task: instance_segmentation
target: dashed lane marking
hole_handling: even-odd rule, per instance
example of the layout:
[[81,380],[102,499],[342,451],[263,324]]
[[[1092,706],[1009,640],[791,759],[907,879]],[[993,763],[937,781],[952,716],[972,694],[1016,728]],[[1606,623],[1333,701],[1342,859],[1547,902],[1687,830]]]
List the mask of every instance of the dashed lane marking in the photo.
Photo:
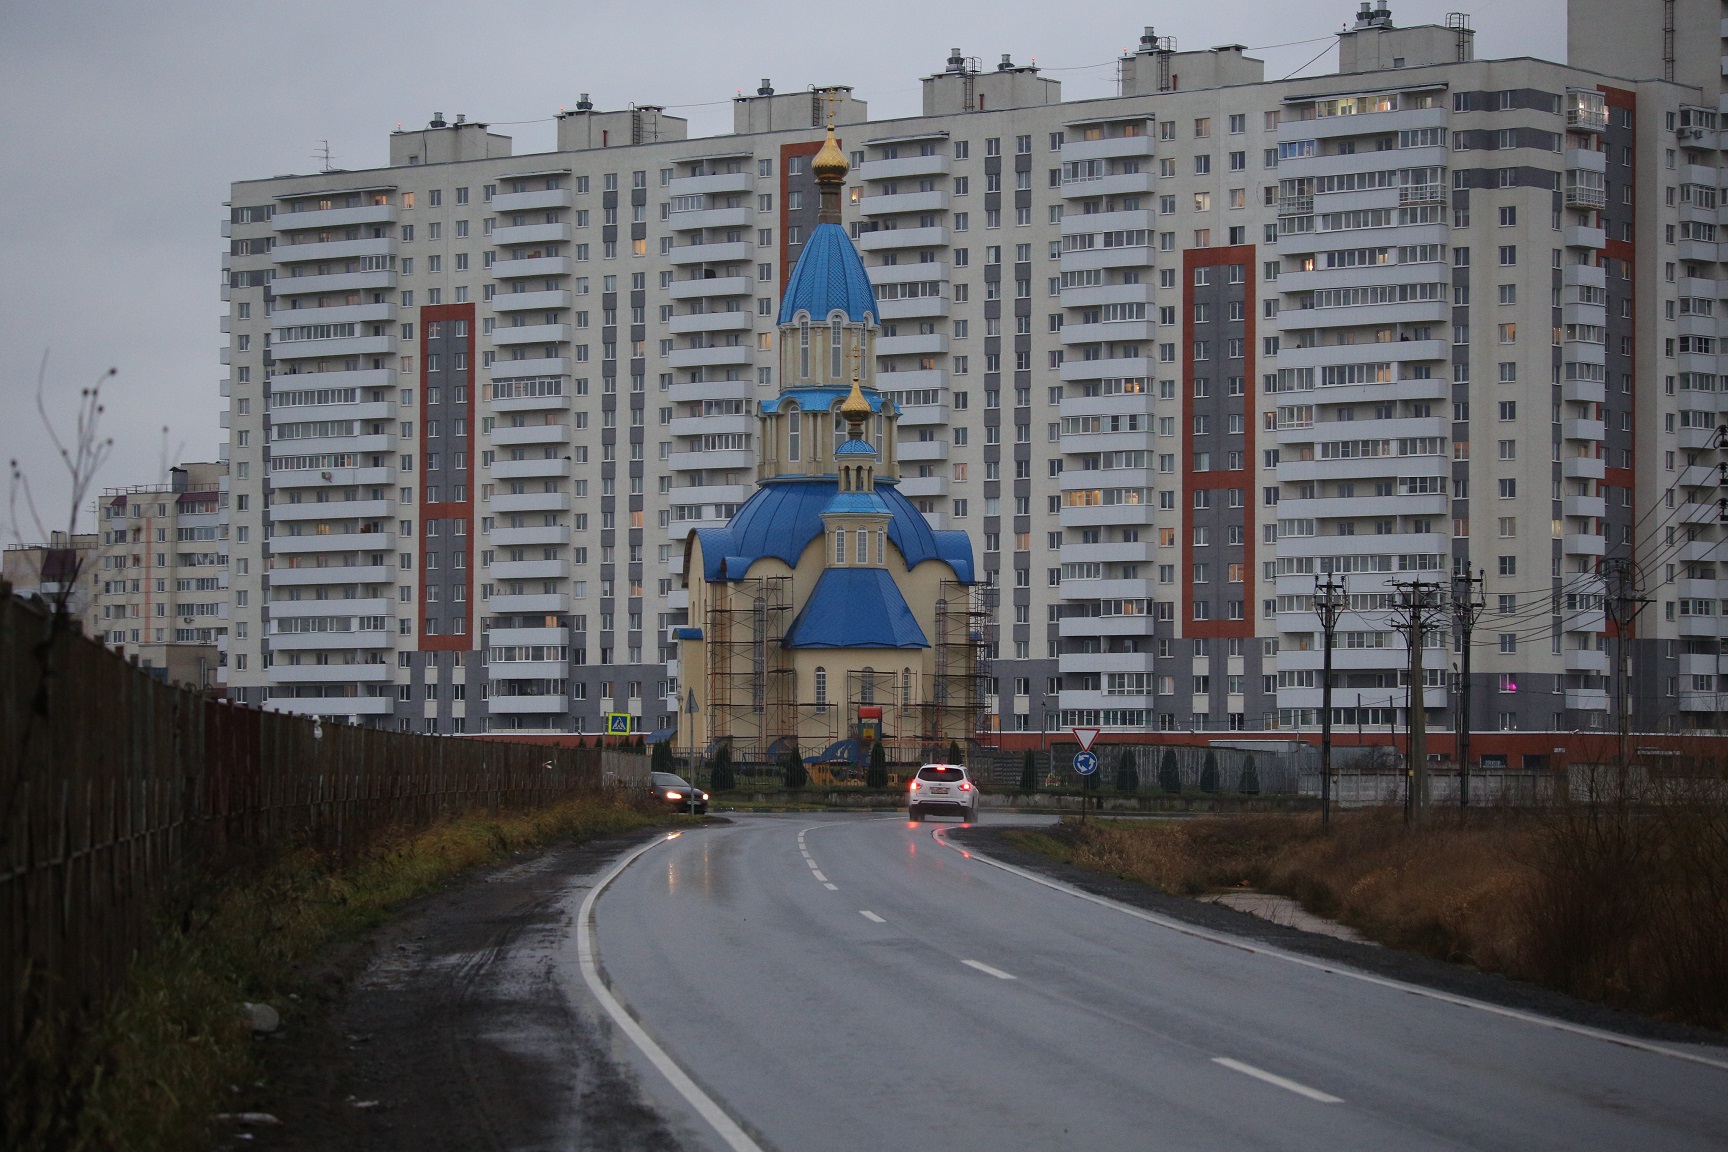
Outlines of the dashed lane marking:
[[886,922],[884,918],[869,910],[860,910],[860,915],[874,923],[881,924]]
[[963,964],[999,979],[1007,981],[1018,979],[1014,975],[979,961],[970,959],[965,959]]
[[1248,1064],[1226,1057],[1214,1057],[1213,1062],[1224,1067],[1315,1101],[1326,1104],[1334,1104],[1344,1102],[1340,1098]]

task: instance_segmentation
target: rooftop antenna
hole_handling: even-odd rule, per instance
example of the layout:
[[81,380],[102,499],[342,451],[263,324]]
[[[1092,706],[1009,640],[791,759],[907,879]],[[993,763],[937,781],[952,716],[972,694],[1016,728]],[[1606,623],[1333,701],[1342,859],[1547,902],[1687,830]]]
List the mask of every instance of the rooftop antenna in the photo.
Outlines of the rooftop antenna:
[[321,161],[322,166],[321,171],[330,172],[335,170],[333,163],[329,140],[321,140],[319,149],[314,152],[313,159]]

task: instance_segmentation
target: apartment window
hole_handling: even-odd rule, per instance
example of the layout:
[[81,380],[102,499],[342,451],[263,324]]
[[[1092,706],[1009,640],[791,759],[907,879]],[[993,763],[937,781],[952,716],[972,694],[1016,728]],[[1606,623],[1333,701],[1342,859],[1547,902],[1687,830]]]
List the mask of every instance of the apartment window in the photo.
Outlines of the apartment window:
[[1501,245],[1498,249],[1499,266],[1515,266],[1517,262],[1517,245]]

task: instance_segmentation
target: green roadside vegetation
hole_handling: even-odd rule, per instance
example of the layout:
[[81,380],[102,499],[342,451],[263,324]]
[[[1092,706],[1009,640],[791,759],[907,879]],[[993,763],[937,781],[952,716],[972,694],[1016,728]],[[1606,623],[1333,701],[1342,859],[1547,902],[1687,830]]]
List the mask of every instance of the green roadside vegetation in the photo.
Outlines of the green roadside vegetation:
[[653,825],[695,823],[695,819],[646,810],[621,798],[588,797],[532,811],[469,815],[382,842],[358,858],[344,863],[302,852],[260,872],[211,887],[183,902],[135,965],[108,1010],[76,1034],[69,1059],[53,1058],[60,1038],[43,1028],[33,1035],[23,1074],[5,1088],[4,1144],[14,1152],[54,1149],[166,1152],[209,1147],[215,1138],[214,1117],[231,1097],[229,1086],[252,1082],[258,1057],[243,1002],[270,1004],[292,1025],[298,1023],[308,966],[335,942],[356,939],[385,921],[401,904],[450,884],[471,870],[524,850],[603,837]]

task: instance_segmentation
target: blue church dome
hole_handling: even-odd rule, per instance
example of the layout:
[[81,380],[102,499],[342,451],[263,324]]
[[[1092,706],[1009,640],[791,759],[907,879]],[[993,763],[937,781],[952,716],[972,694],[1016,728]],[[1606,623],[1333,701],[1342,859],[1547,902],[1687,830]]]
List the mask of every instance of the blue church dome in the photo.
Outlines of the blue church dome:
[[841,310],[853,323],[863,323],[867,313],[873,321],[879,316],[879,309],[864,266],[845,229],[838,224],[822,223],[812,231],[791,273],[777,321],[782,325],[793,323],[798,313],[806,312],[814,322],[825,322],[832,311]]
[[[764,481],[724,527],[697,529],[694,534],[702,545],[705,579],[712,583],[742,579],[755,561],[772,555],[794,568],[807,546],[826,531],[820,516],[838,496],[838,482],[833,477]],[[873,496],[882,506],[867,509],[873,512],[890,511],[889,539],[903,556],[909,569],[934,558],[948,564],[962,583],[973,583],[973,557],[969,538],[964,531],[933,531],[919,511],[888,481],[878,480]]]

